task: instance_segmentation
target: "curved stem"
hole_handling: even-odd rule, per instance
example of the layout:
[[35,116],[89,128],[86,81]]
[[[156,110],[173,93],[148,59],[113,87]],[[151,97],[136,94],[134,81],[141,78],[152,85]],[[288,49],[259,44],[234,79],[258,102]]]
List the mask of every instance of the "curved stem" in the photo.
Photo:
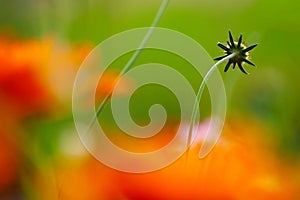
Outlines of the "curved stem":
[[[142,51],[152,35],[160,20],[166,9],[169,2],[169,0],[163,0],[152,24],[149,30],[143,39],[138,48],[130,59],[126,64],[125,66],[121,71],[117,79],[126,73],[127,73],[134,63]],[[88,133],[90,129],[100,115],[107,104],[107,103],[110,99],[113,91],[112,89],[104,98],[101,102],[96,111],[96,114],[92,120],[88,127],[87,131]]]
[[189,150],[191,143],[193,132],[194,126],[196,122],[196,118],[201,97],[203,93],[207,81],[215,69],[217,69],[218,66],[224,62],[236,56],[236,53],[233,53],[229,55],[220,60],[212,66],[203,79],[198,90],[195,101],[193,107],[191,119],[189,127],[188,137],[187,144],[187,150]]
[[125,74],[130,68],[136,60],[140,54],[141,52],[144,48],[146,44],[149,40],[154,31],[158,24],[162,16],[165,11],[166,8],[169,1],[170,0],[164,0],[161,5],[158,12],[157,13],[155,18],[149,30],[142,41],[137,50],[131,58],[127,63],[123,69],[120,74],[120,76]]

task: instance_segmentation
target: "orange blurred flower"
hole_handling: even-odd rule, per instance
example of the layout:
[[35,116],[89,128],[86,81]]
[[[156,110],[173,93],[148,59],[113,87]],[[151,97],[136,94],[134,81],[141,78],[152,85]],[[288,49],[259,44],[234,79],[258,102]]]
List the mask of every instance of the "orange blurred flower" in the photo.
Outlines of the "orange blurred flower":
[[[48,112],[50,108],[54,107],[55,101],[54,102],[56,90],[53,86],[53,82],[51,80],[53,70],[57,67],[51,63],[52,55],[56,47],[53,40],[46,40],[38,41],[40,40],[17,41],[0,38],[0,89],[1,101],[0,103],[6,105],[9,111],[18,117],[22,117],[34,114]],[[78,52],[82,52],[82,48],[70,51],[63,51],[59,58],[60,66],[65,65],[70,59],[73,64],[78,66],[78,57],[81,57]],[[66,82],[66,77],[61,77],[58,71],[56,76],[58,76]],[[73,71],[76,72],[76,68],[74,67]],[[67,58],[67,56],[73,58],[71,59]]]
[[41,70],[43,65],[42,61],[46,60],[46,51],[44,47],[47,43],[39,43],[35,41],[22,42],[8,41],[2,39],[0,42],[0,85],[1,103],[6,105],[10,110],[10,112],[23,116],[25,116],[35,112],[39,112],[44,111],[49,103],[50,98],[50,94],[41,76],[39,70]]
[[[201,135],[205,132],[201,131],[196,143],[191,149],[188,154],[188,159],[186,154],[170,166],[158,171],[142,174],[117,173],[118,186],[127,198],[136,200],[141,199],[154,199],[158,200],[171,199],[203,199],[207,200],[214,199],[241,199],[245,200],[249,199],[279,199],[298,199],[297,193],[299,186],[295,179],[291,169],[284,165],[274,154],[270,145],[264,138],[268,130],[263,126],[251,120],[246,120],[247,122],[239,120],[230,120],[224,128],[223,134],[213,151],[204,159],[198,159],[198,153],[203,142]],[[207,128],[207,123],[201,123],[202,131]]]
[[[120,172],[106,166],[92,158],[84,156],[84,159],[77,163],[67,162],[57,169],[56,177],[59,188],[59,196],[63,199],[88,199],[92,200],[103,199],[110,199],[151,200],[179,199],[232,200],[241,199],[278,200],[285,199],[294,200],[299,199],[299,180],[294,178],[296,169],[286,165],[277,157],[272,149],[272,143],[266,138],[268,130],[265,126],[248,119],[244,121],[233,119],[226,124],[221,138],[211,153],[203,159],[198,158],[199,149],[203,142],[203,135],[208,126],[208,122],[202,123],[198,137],[187,155],[185,154],[173,164],[155,172],[140,174],[133,174]],[[166,127],[157,135],[142,142],[137,142],[137,139],[130,139],[126,136],[120,138],[121,133],[111,134],[110,139],[116,144],[122,148],[135,152],[145,152],[155,150],[167,144],[177,131],[177,124]],[[187,145],[185,141],[180,145]]]
[[[66,43],[61,42],[56,39],[51,38],[43,40],[31,40],[25,41],[11,40],[0,38],[0,94],[1,98],[0,103],[7,106],[8,112],[14,113],[15,116],[20,117],[28,116],[33,114],[42,113],[46,113],[50,111],[58,111],[59,102],[68,107],[71,103],[73,84],[78,69],[85,58],[92,49],[91,44],[71,46]],[[98,90],[95,98],[101,98],[109,93],[116,83],[117,72],[107,71],[100,80]],[[121,94],[126,93],[127,84],[117,92]]]
[[58,195],[59,199],[64,200],[78,200],[87,199],[91,200],[106,199],[121,199],[122,194],[115,185],[115,183],[111,175],[114,171],[100,164],[93,159],[87,161],[80,164],[70,164],[70,163],[59,168],[56,173],[58,186]]

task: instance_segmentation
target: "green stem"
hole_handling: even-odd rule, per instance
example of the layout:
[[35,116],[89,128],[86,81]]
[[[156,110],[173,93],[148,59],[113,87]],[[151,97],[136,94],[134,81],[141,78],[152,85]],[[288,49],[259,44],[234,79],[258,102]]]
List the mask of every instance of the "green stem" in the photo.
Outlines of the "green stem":
[[189,150],[191,143],[193,132],[194,127],[196,122],[196,118],[200,101],[202,95],[206,84],[209,78],[215,69],[217,69],[218,66],[224,62],[232,58],[237,54],[235,53],[233,53],[220,60],[212,66],[203,79],[198,90],[195,101],[193,107],[191,119],[189,127],[188,137],[187,144],[187,150]]
[[[163,0],[152,24],[149,30],[143,39],[138,48],[135,52],[131,58],[126,64],[125,66],[121,71],[118,77],[118,78],[122,76],[129,71],[129,70],[137,59],[140,54],[149,40],[163,15],[166,9],[169,2],[169,0]],[[101,102],[96,111],[96,115],[94,117],[91,121],[90,125],[88,127],[87,132],[89,132],[92,126],[100,115],[107,104],[107,103],[110,99],[113,91],[112,89],[104,98]]]
[[[158,24],[166,8],[169,1],[170,0],[164,0],[161,5],[159,10],[149,30],[139,46],[137,50],[131,58],[126,64],[125,66],[120,73],[119,76],[120,77],[126,73],[127,73],[134,63],[142,51],[149,40],[154,31]],[[113,91],[110,91],[108,95],[107,95],[99,106],[96,112],[96,116],[98,117],[101,113],[103,109],[107,103],[110,98]]]

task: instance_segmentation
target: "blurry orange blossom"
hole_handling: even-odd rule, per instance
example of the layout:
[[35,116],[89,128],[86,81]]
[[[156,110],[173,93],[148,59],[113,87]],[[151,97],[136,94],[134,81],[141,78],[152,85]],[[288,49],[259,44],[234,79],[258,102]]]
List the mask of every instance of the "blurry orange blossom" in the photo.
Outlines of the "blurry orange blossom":
[[[54,38],[50,38],[42,40],[31,40],[23,41],[0,38],[0,95],[1,99],[0,103],[6,105],[8,111],[18,117],[22,117],[34,114],[60,110],[57,106],[61,103],[70,106],[73,84],[78,69],[85,58],[92,49],[91,45],[87,44],[71,46],[65,42],[62,42]],[[115,83],[118,72],[107,72],[101,79],[99,85],[98,93],[95,98],[100,98],[108,94],[113,87]],[[124,93],[126,86],[119,93]]]
[[23,43],[19,42],[0,40],[0,87],[1,103],[6,105],[12,114],[13,113],[19,116],[25,116],[29,114],[46,110],[50,100],[50,95],[48,87],[45,84],[42,77],[40,76],[43,64],[42,61],[45,60],[46,52],[41,46],[46,44],[31,41]]
[[[299,198],[298,193],[299,185],[295,179],[291,169],[289,168],[277,158],[268,142],[264,138],[267,130],[263,125],[250,120],[243,121],[233,119],[227,123],[220,139],[211,153],[203,159],[198,158],[200,147],[203,142],[203,135],[208,127],[208,122],[202,123],[200,127],[199,135],[188,154],[184,155],[174,163],[167,167],[158,171],[142,174],[133,174],[118,172],[116,176],[118,181],[116,183],[124,195],[129,199],[138,200],[154,199],[158,200],[173,199],[203,199],[208,200],[215,199],[230,200],[241,199],[245,200],[255,199],[264,200],[268,199],[272,200],[276,199],[280,200],[284,199],[295,200]],[[187,144],[183,141],[182,145]],[[153,162],[159,162],[154,160]]]
[[111,169],[104,166],[94,159],[91,158],[86,161],[81,163],[73,164],[66,164],[58,169],[56,173],[58,186],[58,193],[59,199],[64,200],[78,200],[87,199],[91,200],[106,199],[123,199],[121,192],[115,185],[114,179],[112,175],[116,172]]
[[[263,125],[251,119],[240,120],[233,118],[226,123],[221,137],[217,144],[211,153],[203,159],[198,159],[198,153],[203,142],[204,134],[208,127],[209,122],[207,121],[200,124],[198,135],[188,154],[185,154],[174,163],[160,170],[148,173],[140,174],[133,174],[120,172],[106,166],[92,158],[87,157],[85,161],[75,165],[69,163],[58,169],[57,177],[59,188],[59,196],[63,199],[86,199],[95,200],[99,199],[162,200],[170,199],[239,200],[257,199],[260,200],[280,200],[284,199],[295,200],[299,199],[299,181],[295,177],[295,170],[289,165],[285,165],[274,152],[271,140],[266,139],[267,134],[270,130]],[[143,142],[137,142],[135,138],[131,141],[128,137],[119,137],[119,134],[112,134],[111,140],[120,147],[135,152],[143,152],[152,151],[166,145],[172,138],[176,132],[177,126],[175,123],[165,128],[156,136],[151,140],[150,138]],[[186,133],[184,133],[182,138],[183,140],[181,145],[186,145]],[[154,159],[153,162],[159,162]]]
[[[52,82],[49,80],[52,74],[50,72],[57,66],[53,65],[50,65],[51,54],[55,46],[53,40],[45,40],[41,41],[37,40],[32,40],[22,41],[5,39],[1,38],[0,43],[0,94],[2,99],[1,103],[5,104],[9,108],[11,113],[13,113],[17,116],[21,117],[42,112],[47,112],[54,105],[55,101],[53,101],[56,90],[53,86]],[[65,63],[68,61],[66,60],[60,60],[61,63]],[[70,52],[64,53],[71,57]]]

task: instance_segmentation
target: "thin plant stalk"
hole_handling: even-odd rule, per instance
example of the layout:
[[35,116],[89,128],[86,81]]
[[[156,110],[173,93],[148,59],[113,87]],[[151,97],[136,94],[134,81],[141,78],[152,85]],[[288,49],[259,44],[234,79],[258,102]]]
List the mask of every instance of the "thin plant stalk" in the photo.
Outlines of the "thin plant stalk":
[[[154,31],[163,15],[166,9],[169,2],[169,0],[163,0],[157,13],[151,26],[149,30],[143,39],[138,48],[130,59],[126,64],[125,66],[121,71],[117,79],[119,78],[129,71],[129,70],[137,59],[140,54],[145,47],[147,43],[151,37]],[[90,130],[90,129],[100,115],[110,99],[112,94],[113,90],[110,90],[109,92],[104,98],[101,102],[96,111],[96,114],[89,125],[87,131],[88,133]]]
[[191,143],[194,127],[196,122],[196,118],[198,111],[199,104],[206,84],[208,80],[212,73],[216,70],[218,66],[230,59],[237,55],[235,54],[237,53],[233,53],[229,55],[220,60],[213,65],[207,73],[203,79],[198,90],[195,101],[193,107],[191,119],[189,126],[189,129],[187,143],[187,151],[188,151],[191,145]]

